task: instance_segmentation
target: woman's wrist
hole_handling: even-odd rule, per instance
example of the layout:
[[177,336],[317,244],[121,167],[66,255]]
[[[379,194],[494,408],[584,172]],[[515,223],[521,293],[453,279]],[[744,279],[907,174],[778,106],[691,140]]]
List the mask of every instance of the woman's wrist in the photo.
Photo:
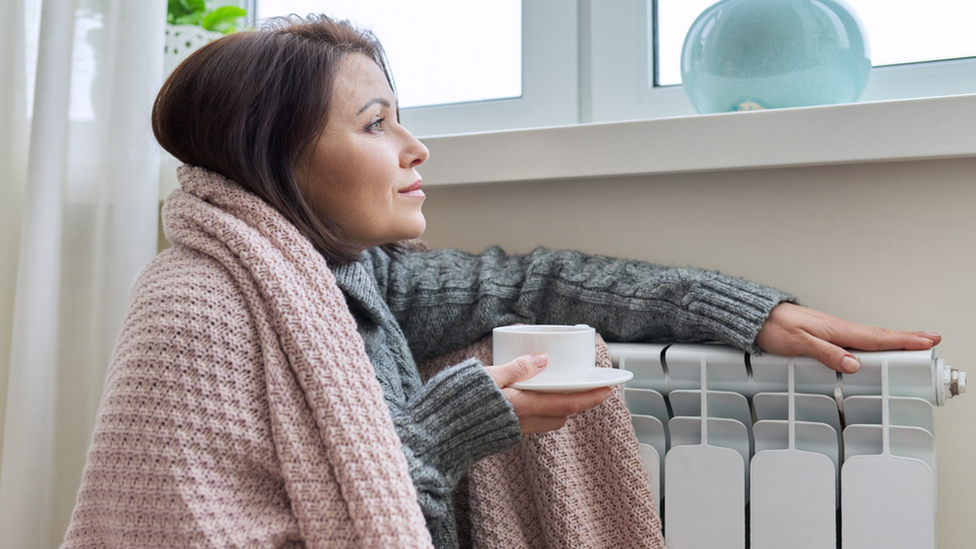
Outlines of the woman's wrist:
[[520,422],[507,398],[481,364],[476,359],[470,359],[444,370],[429,380],[409,402],[401,414],[394,418],[398,433],[405,446],[409,447],[415,458],[437,469],[452,486],[474,462],[490,455],[509,450],[522,440]]

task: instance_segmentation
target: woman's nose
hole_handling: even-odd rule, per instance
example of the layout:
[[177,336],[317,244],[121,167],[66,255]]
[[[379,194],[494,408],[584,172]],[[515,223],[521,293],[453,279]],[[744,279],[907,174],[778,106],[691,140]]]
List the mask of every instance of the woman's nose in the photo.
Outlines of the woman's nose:
[[401,164],[405,167],[415,167],[425,162],[429,156],[429,151],[426,146],[422,143],[407,130],[403,129],[406,141],[401,156]]

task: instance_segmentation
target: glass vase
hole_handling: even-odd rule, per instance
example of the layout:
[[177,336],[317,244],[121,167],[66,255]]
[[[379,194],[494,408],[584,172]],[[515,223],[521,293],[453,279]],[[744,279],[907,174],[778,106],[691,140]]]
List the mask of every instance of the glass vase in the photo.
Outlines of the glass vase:
[[861,21],[850,7],[838,0],[722,0],[705,10],[692,25],[684,41],[681,58],[681,71],[684,90],[698,113],[709,113],[833,104],[856,102],[864,92],[871,69],[870,52]]

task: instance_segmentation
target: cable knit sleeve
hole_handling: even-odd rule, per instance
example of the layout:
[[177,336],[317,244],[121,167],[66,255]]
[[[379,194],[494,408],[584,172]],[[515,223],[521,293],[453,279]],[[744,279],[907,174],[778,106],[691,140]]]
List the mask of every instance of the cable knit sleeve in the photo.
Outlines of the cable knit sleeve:
[[342,288],[389,408],[418,498],[436,547],[456,547],[451,492],[464,472],[474,463],[484,457],[511,449],[521,441],[520,424],[506,396],[477,360],[465,360],[438,373],[423,383],[402,328],[387,306],[381,290],[387,279],[377,276],[367,253],[362,263],[335,265],[332,269],[338,285]]
[[540,248],[526,255],[508,255],[496,246],[476,255],[450,249],[405,253],[393,260],[376,250],[369,258],[386,296],[388,305],[402,326],[416,358],[421,360],[461,347],[484,336],[495,326],[517,323],[590,324],[609,341],[679,342],[718,341],[758,353],[753,340],[773,307],[783,301],[796,302],[794,297],[784,292],[714,271],[661,266],[639,261]]
[[418,501],[429,522],[442,519],[450,514],[450,493],[466,470],[480,459],[515,447],[521,440],[521,431],[517,417],[507,399],[481,364],[476,359],[470,359],[455,366],[443,370],[428,381],[419,392],[412,397],[401,410],[394,412],[393,421],[407,457],[408,467],[418,493]]

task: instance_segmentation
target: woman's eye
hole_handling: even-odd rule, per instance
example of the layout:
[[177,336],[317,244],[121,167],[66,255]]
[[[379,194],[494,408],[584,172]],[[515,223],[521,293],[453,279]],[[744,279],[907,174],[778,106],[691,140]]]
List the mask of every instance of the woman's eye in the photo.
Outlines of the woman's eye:
[[364,130],[369,133],[381,131],[382,127],[382,123],[385,121],[385,117],[379,118],[374,120],[365,127]]

